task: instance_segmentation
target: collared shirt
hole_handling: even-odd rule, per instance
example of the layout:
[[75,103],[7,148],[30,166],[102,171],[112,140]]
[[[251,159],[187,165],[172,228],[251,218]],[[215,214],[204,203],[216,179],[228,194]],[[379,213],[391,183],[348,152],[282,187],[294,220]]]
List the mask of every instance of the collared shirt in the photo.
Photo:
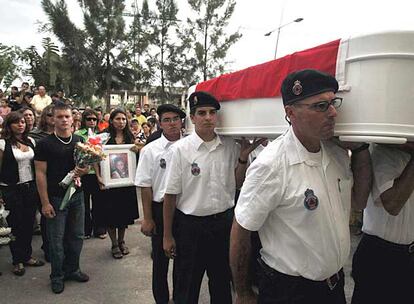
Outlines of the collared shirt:
[[[324,280],[340,270],[346,262],[350,251],[349,218],[353,178],[350,168],[350,160],[346,151],[330,142],[322,142],[320,153],[309,153],[296,137],[291,127],[287,132],[268,145],[247,170],[246,176],[235,211],[236,220],[244,228],[251,231],[258,231],[263,247],[260,254],[265,263],[278,271],[289,275],[300,276],[313,280]],[[310,189],[317,198],[318,203],[315,209],[315,200]]]
[[184,138],[175,144],[172,148],[171,166],[168,168],[166,193],[171,194],[178,194],[176,208],[188,215],[205,216],[220,213],[234,206],[235,188],[235,170],[240,152],[240,148],[232,138],[216,136],[214,142],[209,144],[204,142],[194,131],[192,134]]
[[170,151],[172,146],[175,142],[170,141],[162,134],[160,138],[146,145],[140,152],[140,156],[135,179],[135,185],[139,187],[151,187],[153,194],[153,201],[162,202],[164,197],[166,182],[166,172],[167,168],[170,164],[171,155]]
[[414,194],[413,192],[397,216],[390,215],[383,207],[380,195],[389,189],[394,185],[394,181],[400,176],[410,159],[410,155],[400,150],[380,145],[375,145],[371,155],[373,165],[374,179],[373,188],[366,207],[364,211],[363,226],[362,230],[366,233],[377,236],[390,242],[407,245],[414,241]]
[[37,112],[41,112],[44,108],[52,103],[52,101],[51,97],[47,95],[43,96],[43,97],[39,95],[35,95],[32,100],[31,103],[34,107]]

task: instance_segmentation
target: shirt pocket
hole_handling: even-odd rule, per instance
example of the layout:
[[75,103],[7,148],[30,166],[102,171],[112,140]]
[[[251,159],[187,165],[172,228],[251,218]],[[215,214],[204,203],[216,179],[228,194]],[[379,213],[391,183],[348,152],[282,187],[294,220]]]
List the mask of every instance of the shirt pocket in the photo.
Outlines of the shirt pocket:
[[339,197],[341,201],[341,205],[347,215],[349,212],[349,207],[351,203],[352,195],[352,191],[353,181],[351,178],[343,176],[338,176],[336,182],[336,187],[339,194]]

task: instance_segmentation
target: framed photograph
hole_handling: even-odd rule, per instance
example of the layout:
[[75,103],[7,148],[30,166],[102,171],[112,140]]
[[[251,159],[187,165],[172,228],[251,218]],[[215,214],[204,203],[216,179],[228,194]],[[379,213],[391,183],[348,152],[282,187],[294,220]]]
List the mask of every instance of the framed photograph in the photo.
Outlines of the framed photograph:
[[132,186],[134,185],[135,174],[136,168],[136,154],[129,149],[135,145],[131,144],[125,144],[123,145],[104,145],[103,150],[106,156],[105,160],[101,161],[100,165],[101,173],[104,185],[106,189],[112,188],[116,188]]

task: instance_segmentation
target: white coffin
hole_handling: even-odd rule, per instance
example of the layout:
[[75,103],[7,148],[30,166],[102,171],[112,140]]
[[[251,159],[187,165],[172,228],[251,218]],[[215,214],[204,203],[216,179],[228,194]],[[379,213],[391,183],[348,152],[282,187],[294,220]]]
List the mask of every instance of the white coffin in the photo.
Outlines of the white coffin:
[[[337,78],[340,84],[340,90],[338,95],[344,98],[342,105],[338,110],[337,122],[335,132],[342,140],[376,142],[381,143],[403,143],[407,141],[414,141],[414,31],[396,31],[377,33],[341,40],[337,61],[342,60],[342,65],[337,65]],[[218,134],[227,135],[235,137],[261,137],[276,138],[288,128],[281,98],[256,98],[221,102],[221,109],[219,113],[219,122],[216,130]],[[188,131],[193,129],[190,119],[188,119]],[[195,86],[189,89],[190,94],[195,90]]]

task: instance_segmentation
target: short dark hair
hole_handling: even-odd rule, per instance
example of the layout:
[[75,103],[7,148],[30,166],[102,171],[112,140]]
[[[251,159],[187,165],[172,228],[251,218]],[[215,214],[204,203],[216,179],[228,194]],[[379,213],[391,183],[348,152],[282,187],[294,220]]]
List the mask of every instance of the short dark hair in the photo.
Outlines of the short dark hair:
[[55,115],[55,112],[58,111],[63,110],[67,110],[71,111],[72,109],[72,107],[71,106],[66,104],[62,102],[57,102],[53,108],[52,110],[52,114]]

